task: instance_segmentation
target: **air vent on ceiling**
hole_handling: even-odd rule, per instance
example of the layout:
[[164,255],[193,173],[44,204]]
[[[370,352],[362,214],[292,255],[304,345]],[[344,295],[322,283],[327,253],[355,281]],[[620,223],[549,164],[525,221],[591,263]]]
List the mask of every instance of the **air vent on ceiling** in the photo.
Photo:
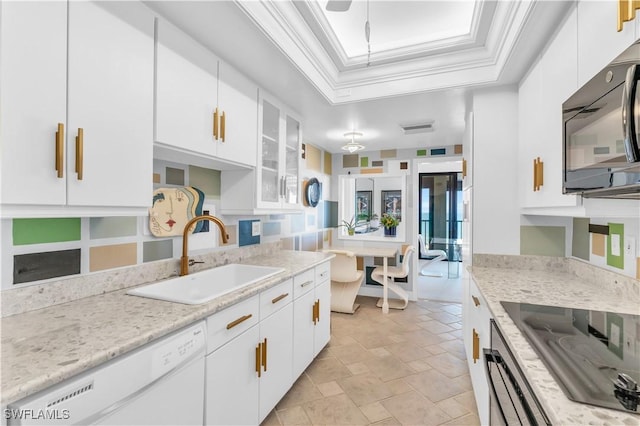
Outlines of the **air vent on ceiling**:
[[400,126],[403,130],[404,134],[410,134],[425,133],[434,131],[434,121],[430,121],[428,122],[417,123],[411,124],[404,124],[406,125],[401,124]]

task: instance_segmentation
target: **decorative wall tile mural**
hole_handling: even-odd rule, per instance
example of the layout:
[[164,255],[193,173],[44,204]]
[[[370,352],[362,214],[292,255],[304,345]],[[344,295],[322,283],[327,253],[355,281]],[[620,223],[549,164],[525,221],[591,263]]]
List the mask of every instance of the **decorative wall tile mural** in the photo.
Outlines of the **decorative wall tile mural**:
[[185,174],[184,169],[180,169],[171,167],[166,167],[165,172],[165,183],[171,185],[181,185],[179,186],[185,185]]
[[358,154],[351,154],[347,155],[343,155],[342,157],[343,163],[343,168],[353,168],[358,167],[358,158],[359,158]]
[[589,218],[573,218],[572,248],[572,256],[588,261],[590,254],[589,250],[590,246],[589,222],[590,222]]
[[137,236],[137,217],[96,217],[89,219],[90,235],[90,239],[94,240],[97,239],[122,237],[133,236]]
[[618,223],[609,223],[609,235],[607,239],[607,264],[616,268],[624,269],[624,224]]
[[391,149],[387,150],[381,150],[380,153],[380,158],[396,158],[397,156],[397,150],[395,149]]
[[[243,246],[255,244],[260,244],[260,236],[259,232],[260,228],[260,220],[240,220],[238,224],[239,240],[239,246]],[[255,232],[257,226],[258,233]]]
[[205,194],[206,198],[219,199],[221,192],[221,171],[211,169],[194,166],[189,166],[189,185],[198,188]]
[[565,238],[566,228],[559,226],[520,226],[520,255],[527,255],[554,256],[565,257]]
[[89,270],[92,272],[137,264],[137,243],[130,243],[128,244],[122,244],[91,247],[89,250]]
[[172,258],[173,256],[173,239],[168,239],[164,240],[147,241],[143,242],[143,262],[148,262]]

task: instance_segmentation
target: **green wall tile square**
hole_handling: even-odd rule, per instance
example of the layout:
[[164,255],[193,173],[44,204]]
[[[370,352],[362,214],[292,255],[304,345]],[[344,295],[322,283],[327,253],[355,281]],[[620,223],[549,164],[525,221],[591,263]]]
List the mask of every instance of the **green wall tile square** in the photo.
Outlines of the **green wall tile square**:
[[369,161],[368,157],[361,157],[360,160],[360,167],[368,167],[369,163]]
[[77,241],[81,239],[81,218],[47,218],[43,219],[13,219],[13,245],[23,245],[73,241]]
[[427,152],[427,150],[425,149],[419,149],[421,150],[417,150],[416,155],[417,156],[426,156]]
[[560,226],[521,226],[520,231],[520,255],[535,255],[565,257],[565,228]]
[[590,256],[590,249],[589,218],[573,218],[572,248],[572,256],[589,261]]
[[607,265],[614,267],[621,269],[624,269],[624,224],[608,223],[609,229],[609,234],[607,238]]
[[218,199],[220,198],[221,190],[221,172],[218,170],[210,169],[194,166],[189,166],[189,185],[197,188],[204,192],[207,198]]

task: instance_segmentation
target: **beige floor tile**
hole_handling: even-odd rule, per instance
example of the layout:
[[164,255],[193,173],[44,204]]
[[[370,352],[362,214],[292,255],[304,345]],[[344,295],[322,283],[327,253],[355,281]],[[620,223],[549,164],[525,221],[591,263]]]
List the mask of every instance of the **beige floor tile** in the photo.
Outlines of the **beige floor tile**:
[[360,407],[360,409],[365,415],[369,420],[369,421],[373,423],[386,419],[393,417],[384,407],[379,401],[369,404]]
[[469,412],[473,413],[477,413],[477,407],[474,394],[471,388],[469,390],[461,394],[454,397],[454,400],[465,407]]
[[375,358],[365,361],[365,363],[372,373],[383,381],[387,381],[405,377],[415,373],[415,371],[405,363],[398,359],[397,357],[390,355],[390,356]]
[[445,412],[417,392],[413,391],[408,393],[396,396],[380,402],[402,425],[438,425],[447,422],[451,419]]
[[465,361],[451,355],[449,352],[431,356],[425,359],[432,367],[447,376],[451,378],[457,377],[468,372],[468,367]]
[[441,312],[436,312],[428,314],[429,317],[435,320],[444,324],[448,324],[453,323],[460,321],[460,317],[459,316],[448,313],[448,312],[443,311]]
[[462,360],[466,360],[466,354],[465,350],[464,345],[461,339],[456,339],[440,343],[439,345],[443,348],[449,353],[453,355]]
[[358,343],[351,344],[340,346],[333,346],[328,350],[331,354],[345,364],[351,364],[357,362],[362,361],[373,356],[368,350]]
[[354,339],[367,349],[378,348],[386,345],[396,343],[388,337],[389,333],[385,332],[379,328],[378,331],[369,331],[356,333],[353,335]]
[[291,408],[277,411],[278,416],[282,425],[311,425],[312,423],[305,411],[301,406],[296,406]]
[[398,422],[396,418],[390,417],[390,418],[374,423],[370,424],[372,425],[379,426],[389,426],[400,425],[402,424]]
[[313,425],[365,425],[369,423],[368,419],[346,394],[342,394],[306,403],[302,406]]
[[332,381],[317,385],[318,390],[321,392],[324,397],[337,395],[345,392],[336,381]]
[[386,348],[382,347],[378,348],[374,348],[369,350],[370,354],[376,357],[386,357],[391,355],[391,351],[390,353]]
[[453,381],[447,376],[434,369],[415,374],[404,378],[407,383],[431,401],[436,402],[459,395],[465,392],[465,389]]
[[332,357],[328,358],[322,359],[317,359],[307,368],[306,373],[312,381],[316,384],[324,383],[338,379],[351,376],[351,372],[337,358]]
[[413,391],[414,389],[402,379],[391,380],[386,382],[388,387],[392,391],[394,395],[398,395],[409,392]]
[[422,329],[414,331],[409,331],[400,335],[405,338],[405,341],[411,342],[421,346],[434,345],[451,339],[451,337],[447,338],[445,336],[446,333],[442,335],[435,334],[429,331]]
[[361,375],[355,376],[340,380],[338,383],[340,386],[356,405],[360,406],[365,405],[393,396],[393,393],[386,383],[382,382],[379,378],[370,373]]
[[477,414],[470,414],[460,418],[454,419],[444,424],[448,426],[479,426],[480,422]]
[[433,368],[430,364],[423,359],[419,359],[419,360],[412,361],[408,363],[409,366],[417,372],[425,371]]
[[423,347],[415,343],[408,341],[404,342],[385,346],[388,351],[403,361],[409,363],[409,362],[423,358],[428,355],[432,355],[427,351]]
[[433,345],[429,345],[424,347],[424,348],[428,353],[432,355],[436,355],[440,354],[447,353],[446,349],[444,348],[439,344],[435,344]]
[[467,406],[461,403],[456,399],[458,397],[453,397],[437,402],[436,406],[444,411],[449,416],[453,419],[467,415],[472,413]]
[[462,328],[462,322],[459,320],[458,322],[450,323],[448,325],[453,328],[457,330],[463,329]]
[[307,374],[302,374],[292,387],[279,402],[276,407],[279,410],[297,406],[303,403],[323,398],[322,394],[310,379]]
[[357,375],[367,373],[370,371],[368,367],[363,363],[362,362],[358,362],[356,363],[350,364],[346,365],[346,366],[353,375]]
[[[446,333],[452,336],[457,339],[462,339],[463,335],[462,333],[462,329],[457,329],[450,332]],[[450,326],[453,324],[449,324]]]
[[443,310],[451,314],[455,315],[462,316],[462,305],[460,304],[447,304],[442,307]]
[[331,339],[328,345],[329,349],[335,346],[343,346],[357,343],[355,339],[351,336],[347,335],[345,336],[341,336],[333,334],[332,333],[331,338]]
[[436,320],[431,320],[433,321],[428,321],[417,324],[422,328],[434,334],[446,333],[454,330],[453,328]]
[[279,426],[283,424],[281,422],[277,415],[276,411],[274,408],[269,414],[263,421],[260,426]]

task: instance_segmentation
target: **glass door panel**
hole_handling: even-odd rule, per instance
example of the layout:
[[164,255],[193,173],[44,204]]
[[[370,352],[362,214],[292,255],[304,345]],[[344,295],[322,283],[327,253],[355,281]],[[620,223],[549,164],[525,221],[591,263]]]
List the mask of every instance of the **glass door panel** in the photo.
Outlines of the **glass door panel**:
[[297,204],[299,201],[299,185],[298,181],[299,167],[300,126],[299,122],[291,117],[287,116],[286,121],[285,171],[285,203],[290,204]]
[[279,126],[280,110],[267,101],[263,101],[262,120],[262,155],[260,167],[261,179],[261,200],[265,202],[279,202],[279,198],[281,193],[279,182],[280,151],[279,144],[280,131]]

